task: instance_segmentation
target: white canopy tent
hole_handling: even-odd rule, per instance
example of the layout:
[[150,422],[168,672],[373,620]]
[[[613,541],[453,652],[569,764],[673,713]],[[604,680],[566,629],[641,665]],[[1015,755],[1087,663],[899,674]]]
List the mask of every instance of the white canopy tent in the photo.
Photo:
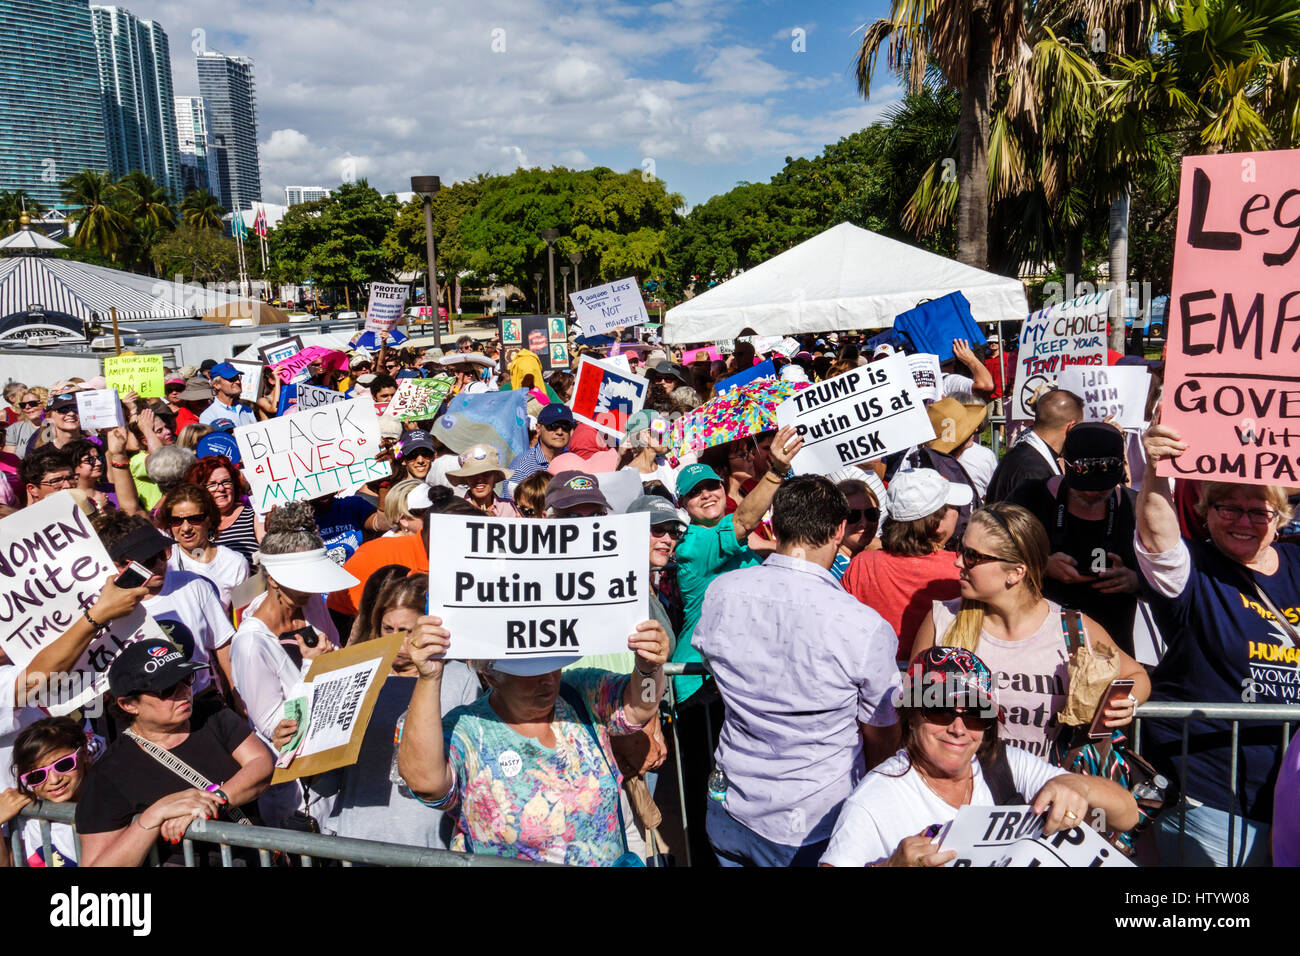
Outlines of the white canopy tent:
[[763,336],[892,327],[895,316],[916,306],[921,301],[961,291],[970,302],[973,318],[980,323],[1023,317],[1030,311],[1021,281],[981,270],[846,223],[836,226],[666,312],[662,337],[669,343],[704,342],[733,339],[746,327]]

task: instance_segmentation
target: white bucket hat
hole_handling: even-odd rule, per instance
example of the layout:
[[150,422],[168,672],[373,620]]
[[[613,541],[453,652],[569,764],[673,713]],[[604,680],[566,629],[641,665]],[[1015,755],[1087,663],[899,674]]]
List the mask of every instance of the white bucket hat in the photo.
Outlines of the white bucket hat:
[[360,581],[329,558],[324,548],[286,554],[269,554],[258,552],[259,563],[269,577],[287,589],[308,593],[326,593],[355,587]]

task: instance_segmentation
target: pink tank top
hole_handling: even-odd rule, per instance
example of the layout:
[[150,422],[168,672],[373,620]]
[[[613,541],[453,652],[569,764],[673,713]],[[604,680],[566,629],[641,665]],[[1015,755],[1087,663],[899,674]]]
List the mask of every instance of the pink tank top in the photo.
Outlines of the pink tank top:
[[[1056,715],[1065,707],[1068,688],[1068,654],[1061,626],[1061,607],[1048,601],[1049,610],[1043,622],[1035,632],[1025,639],[1009,641],[996,638],[982,630],[976,652],[994,674],[996,693],[1002,716],[1000,738],[1046,760],[1058,730]],[[959,601],[933,602],[935,644],[940,645],[960,605]]]

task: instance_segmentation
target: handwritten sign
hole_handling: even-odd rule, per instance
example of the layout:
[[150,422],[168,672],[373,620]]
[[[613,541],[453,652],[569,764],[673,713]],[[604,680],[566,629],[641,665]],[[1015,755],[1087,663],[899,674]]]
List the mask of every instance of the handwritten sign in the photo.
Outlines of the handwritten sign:
[[[648,615],[649,580],[645,558],[649,545],[649,517],[639,514],[541,521],[432,514],[428,516],[431,547],[429,607],[452,633],[449,659],[495,659],[627,652],[627,638]],[[596,486],[595,478],[582,476]]]
[[82,429],[90,431],[112,428],[125,425],[122,407],[116,389],[109,389],[86,390],[75,392],[79,418]]
[[297,389],[296,411],[301,411],[325,405],[340,403],[348,400],[345,395],[336,390],[305,384],[298,384]]
[[605,434],[622,438],[628,418],[643,407],[649,388],[648,379],[631,373],[610,361],[593,360],[587,356],[581,356],[571,404],[575,419],[590,425]]
[[400,421],[421,421],[434,418],[454,385],[454,379],[449,376],[439,376],[434,378],[420,379],[404,379],[399,381],[397,391],[382,413],[383,417],[396,418]]
[[[108,576],[118,572],[96,532],[70,492],[62,491],[32,504],[0,521],[0,646],[15,665],[23,667],[60,636],[95,602]],[[166,635],[141,606],[128,616],[114,621],[95,637],[72,670],[52,677],[50,686],[41,689],[44,700],[34,701],[58,716],[95,701],[107,687],[106,671],[121,648],[146,638],[166,639]]]
[[1300,483],[1300,361],[1300,217],[1300,150],[1187,157],[1183,160],[1170,306],[1168,311],[1167,364],[1161,422],[1177,430],[1191,447],[1179,458],[1162,460],[1157,473],[1205,480],[1292,486]]
[[715,347],[704,347],[702,348],[684,350],[682,354],[682,364],[687,365],[697,361],[709,361],[722,360],[722,354],[720,350]]
[[932,440],[936,435],[917,392],[904,355],[896,355],[852,370],[799,391],[775,409],[778,426],[792,425],[804,438],[804,445],[791,464],[799,474],[828,474],[848,465],[871,460]]
[[409,290],[405,284],[396,284],[371,282],[369,292],[369,300],[366,312],[365,329],[376,332],[389,331],[396,327],[401,319]]
[[105,381],[108,388],[116,389],[120,395],[134,392],[141,397],[164,397],[164,361],[161,355],[130,355],[105,357],[104,362]]
[[631,277],[588,289],[573,291],[569,296],[575,311],[576,321],[585,336],[601,335],[617,329],[648,322],[648,315],[636,279]]
[[1028,805],[988,807],[962,806],[941,837],[941,850],[954,850],[959,855],[946,865],[950,867],[1007,867],[1014,866],[1095,868],[1100,867],[1133,867],[1132,862],[1089,826],[1082,825],[1047,836],[1042,835],[1046,816],[1034,814]]
[[1145,424],[1145,408],[1150,385],[1150,372],[1143,366],[1103,366],[1099,367],[1070,367],[1063,370],[1058,380],[1058,387],[1071,391],[1084,400],[1086,421],[1104,421],[1110,416],[1121,429],[1141,429]]
[[235,360],[230,360],[229,363],[242,373],[240,400],[252,403],[261,397],[261,385],[264,367],[261,363]]
[[391,476],[391,467],[374,459],[380,448],[380,432],[374,404],[369,398],[357,398],[236,428],[234,434],[242,459],[243,471],[252,488],[252,502],[257,513],[266,514],[275,504],[295,500],[308,500]]
[[934,354],[920,353],[907,355],[907,363],[919,396],[926,402],[934,402],[942,399],[942,376],[939,357]]
[[346,370],[348,366],[347,356],[342,352],[318,346],[311,346],[279,361],[271,363],[282,383],[302,382],[310,377],[310,365],[319,361],[323,368]]
[[1051,306],[1028,316],[1022,327],[1012,417],[1024,420],[1034,417],[1030,401],[1041,386],[1055,387],[1061,370],[1070,366],[1106,366],[1106,317],[1112,292],[1108,291],[1081,297]]

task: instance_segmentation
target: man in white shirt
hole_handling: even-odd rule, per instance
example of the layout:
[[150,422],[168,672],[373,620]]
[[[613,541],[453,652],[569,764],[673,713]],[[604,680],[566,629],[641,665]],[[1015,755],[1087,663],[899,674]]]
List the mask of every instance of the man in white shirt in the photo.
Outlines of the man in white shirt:
[[242,373],[227,361],[213,366],[209,373],[216,400],[200,415],[200,423],[211,425],[222,419],[229,420],[236,426],[240,426],[255,423],[256,419],[251,409],[239,402],[240,395],[242,391]]

